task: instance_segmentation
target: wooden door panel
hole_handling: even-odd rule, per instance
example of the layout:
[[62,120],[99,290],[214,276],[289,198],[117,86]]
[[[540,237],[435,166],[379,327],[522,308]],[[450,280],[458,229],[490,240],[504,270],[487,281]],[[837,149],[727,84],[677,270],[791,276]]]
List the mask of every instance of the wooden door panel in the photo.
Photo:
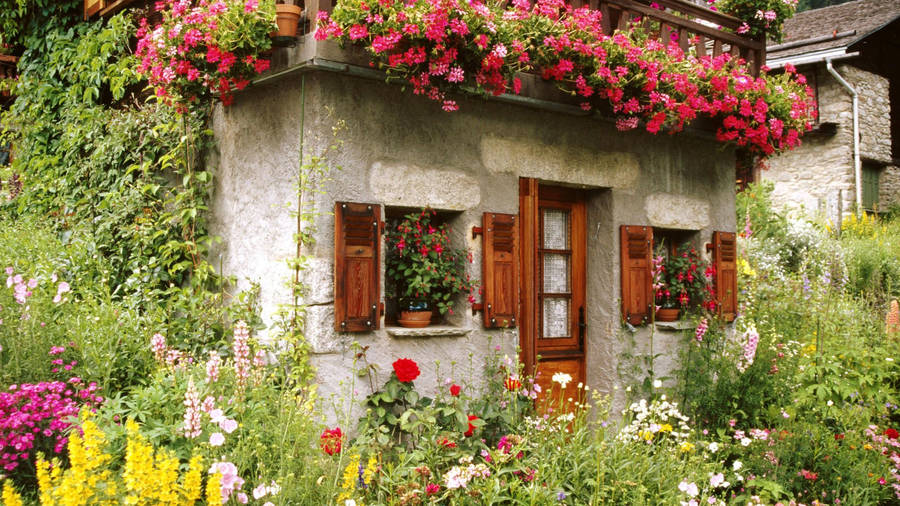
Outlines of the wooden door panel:
[[[559,412],[560,406],[565,411],[571,411],[573,407],[571,402],[580,401],[578,384],[584,382],[585,372],[585,364],[583,356],[568,357],[541,359],[538,365],[538,376],[535,381],[541,387],[542,391],[538,401],[538,408],[541,413],[546,413],[549,407],[555,412]],[[553,381],[553,376],[558,373],[568,374],[572,379],[563,390],[560,384]]]

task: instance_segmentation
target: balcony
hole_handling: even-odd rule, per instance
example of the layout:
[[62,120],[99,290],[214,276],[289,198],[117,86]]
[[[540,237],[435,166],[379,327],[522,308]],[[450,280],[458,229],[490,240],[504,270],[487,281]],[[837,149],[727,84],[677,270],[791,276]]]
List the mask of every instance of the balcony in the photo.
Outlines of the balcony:
[[[588,7],[601,10],[603,17],[604,33],[611,34],[617,29],[624,29],[632,25],[639,25],[663,41],[676,40],[685,52],[692,47],[698,56],[708,55],[717,56],[726,53],[744,58],[756,75],[765,60],[765,41],[742,36],[735,32],[742,22],[734,17],[708,9],[685,0],[655,0],[653,5],[635,0],[571,0],[574,7]],[[84,0],[84,19],[111,16],[127,7],[145,7],[151,5],[150,0]],[[304,15],[305,23],[303,33],[308,34],[315,26],[309,20],[315,20],[319,11],[331,11],[336,0],[308,0]]]
[[[601,10],[604,33],[610,35],[616,30],[636,25],[642,27],[661,41],[677,40],[681,48],[686,52],[692,47],[698,56],[711,55],[715,57],[725,53],[744,58],[756,76],[765,61],[765,41],[740,35],[735,32],[742,23],[739,19],[684,0],[654,0],[654,5],[633,0],[570,0],[574,7],[588,7]],[[318,11],[331,11],[335,0],[309,0],[304,15],[306,20],[315,20]],[[307,21],[306,32],[313,26]]]
[[[615,30],[639,26],[660,41],[677,41],[681,48],[701,56],[717,56],[727,53],[744,59],[753,74],[757,75],[761,66],[765,61],[765,41],[737,34],[736,30],[741,24],[740,19],[682,0],[655,0],[653,5],[636,0],[570,0],[577,8],[586,6],[602,11],[603,32],[611,35]],[[380,80],[384,79],[384,73],[370,67],[368,54],[359,47],[351,45],[342,48],[332,40],[316,41],[313,36],[318,11],[330,12],[337,0],[307,0],[297,41],[289,48],[273,52],[271,69],[256,81],[267,81],[288,74],[314,69],[348,74]],[[583,114],[576,98],[564,93],[538,76],[521,74],[522,86],[520,95],[507,94],[497,98],[503,101],[537,106],[577,115]],[[85,0],[85,18],[110,16],[127,7],[152,8],[153,0]]]

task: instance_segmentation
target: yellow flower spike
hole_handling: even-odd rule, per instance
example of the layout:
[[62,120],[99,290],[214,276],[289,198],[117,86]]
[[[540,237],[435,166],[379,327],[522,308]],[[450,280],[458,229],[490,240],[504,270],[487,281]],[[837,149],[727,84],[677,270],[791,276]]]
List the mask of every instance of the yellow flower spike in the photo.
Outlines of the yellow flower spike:
[[374,455],[369,457],[366,467],[364,471],[363,479],[366,484],[371,484],[374,475],[377,469],[377,460]]
[[183,489],[185,504],[192,505],[201,498],[202,492],[202,479],[203,457],[200,455],[194,455],[189,462],[189,468],[184,477]]
[[39,496],[39,500],[42,505],[47,506],[54,504],[51,493],[53,486],[50,473],[50,464],[42,456],[38,456],[36,463],[36,473],[38,484]]
[[4,483],[2,492],[3,506],[23,506],[23,501],[21,497],[18,493],[13,487],[10,481],[6,480]]
[[207,506],[222,506],[221,485],[221,474],[217,472],[210,476],[207,482],[206,491]]

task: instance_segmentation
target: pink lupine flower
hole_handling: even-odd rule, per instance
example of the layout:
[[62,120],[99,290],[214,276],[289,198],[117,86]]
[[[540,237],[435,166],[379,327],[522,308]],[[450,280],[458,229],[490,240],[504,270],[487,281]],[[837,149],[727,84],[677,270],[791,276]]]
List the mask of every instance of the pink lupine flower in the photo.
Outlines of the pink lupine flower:
[[250,361],[249,357],[250,353],[249,342],[249,330],[246,323],[242,320],[236,323],[234,328],[233,349],[233,354],[234,366],[237,383],[237,391],[238,397],[242,397],[245,390],[250,373]]
[[210,356],[206,364],[206,382],[211,384],[218,381],[219,375],[219,368],[221,363],[221,359],[216,351],[210,351]]
[[164,361],[166,355],[167,347],[166,341],[164,335],[157,333],[152,336],[151,341],[151,349],[153,350],[154,356],[157,361],[161,363]]
[[192,439],[199,436],[202,432],[200,403],[199,396],[194,384],[192,376],[189,379],[184,401],[185,409],[183,431],[184,436]]

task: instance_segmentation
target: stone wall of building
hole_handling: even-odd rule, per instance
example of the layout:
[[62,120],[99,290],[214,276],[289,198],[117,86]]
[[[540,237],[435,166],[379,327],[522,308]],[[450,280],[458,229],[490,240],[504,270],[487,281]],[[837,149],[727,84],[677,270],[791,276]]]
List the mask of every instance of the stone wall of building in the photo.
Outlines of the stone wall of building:
[[436,104],[381,82],[325,72],[308,72],[251,89],[239,96],[235,106],[215,112],[214,123],[219,146],[218,169],[212,205],[212,231],[223,239],[212,254],[225,273],[241,275],[240,286],[255,282],[261,285],[263,316],[270,320],[278,305],[290,302],[288,260],[295,255],[297,194],[293,188],[298,177],[301,132],[305,157],[321,153],[333,143],[332,128],[340,122],[346,127],[337,134],[342,146],[329,157],[334,168],[320,193],[301,197],[319,212],[315,225],[316,244],[302,251],[310,257],[303,277],[308,287],[306,335],[312,347],[323,395],[366,389],[355,385],[352,370],[357,366],[353,343],[368,346],[368,362],[379,366],[377,385],[389,375],[392,360],[405,356],[418,360],[424,376],[416,383],[430,393],[447,376],[476,383],[481,380],[481,362],[493,346],[514,358],[519,339],[515,330],[484,330],[478,316],[460,305],[445,328],[404,337],[388,327],[371,333],[342,334],[333,330],[333,211],[335,201],[378,203],[387,208],[406,209],[430,206],[449,216],[455,244],[474,252],[469,274],[480,279],[481,238],[472,239],[471,228],[481,223],[482,212],[518,213],[519,177],[533,177],[547,183],[581,188],[587,191],[587,384],[610,393],[619,382],[617,371],[622,353],[653,350],[663,355],[656,369],[658,375],[674,367],[681,336],[679,332],[650,332],[646,326],[632,333],[622,328],[620,314],[619,225],[640,225],[687,230],[699,250],[715,230],[734,231],[734,156],[706,134],[652,135],[642,131],[619,132],[610,121],[478,99],[461,99],[459,112],[445,113]]
[[887,165],[881,173],[879,204],[879,209],[886,211],[893,206],[900,205],[900,167],[893,165]]
[[[853,149],[852,99],[850,94],[827,70],[824,64],[816,64],[815,71],[818,87],[819,121],[837,123],[836,135],[807,135],[799,148],[770,159],[767,170],[762,171],[762,177],[775,183],[774,201],[785,207],[802,207],[809,211],[826,213],[831,219],[836,216],[839,190],[841,190],[845,213],[855,209],[855,183]],[[859,100],[860,152],[862,157],[889,163],[891,150],[890,125],[889,84],[886,79],[848,64],[837,64],[834,69],[858,91]],[[895,198],[884,188],[881,193],[887,200]],[[889,183],[887,188],[893,188],[894,183]]]

